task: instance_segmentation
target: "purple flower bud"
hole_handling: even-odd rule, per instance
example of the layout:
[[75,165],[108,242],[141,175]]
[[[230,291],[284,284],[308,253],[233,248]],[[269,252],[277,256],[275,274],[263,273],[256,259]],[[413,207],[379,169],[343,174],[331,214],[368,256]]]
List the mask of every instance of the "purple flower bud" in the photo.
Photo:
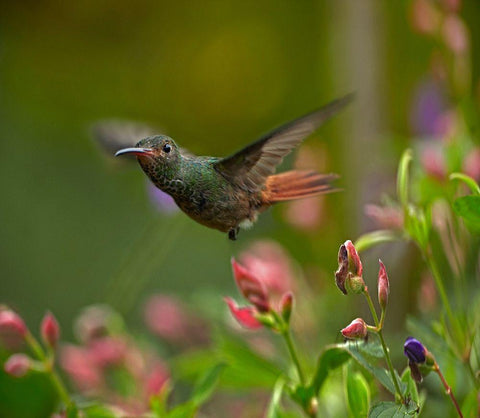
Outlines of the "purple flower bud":
[[423,346],[421,342],[412,337],[408,337],[405,342],[404,347],[404,353],[407,357],[410,362],[417,364],[425,362],[426,358],[426,350],[424,346]]

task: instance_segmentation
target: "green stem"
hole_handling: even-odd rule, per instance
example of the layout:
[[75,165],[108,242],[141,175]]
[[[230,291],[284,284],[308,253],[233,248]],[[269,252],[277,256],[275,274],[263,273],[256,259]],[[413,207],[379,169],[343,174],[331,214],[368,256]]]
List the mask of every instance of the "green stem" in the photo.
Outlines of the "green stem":
[[299,360],[289,329],[287,329],[281,333],[285,341],[291,358],[296,368],[299,378],[300,382],[303,387],[306,383],[305,379]]
[[447,316],[449,321],[452,326],[456,328],[456,323],[450,303],[439,271],[435,261],[432,255],[431,247],[429,245],[424,251],[424,257],[426,261],[427,265],[431,272],[435,281],[438,290],[443,304],[446,310]]
[[56,372],[53,367],[53,359],[48,357],[45,353],[41,346],[35,338],[30,332],[26,332],[25,339],[28,345],[39,360],[43,363],[45,372],[46,373],[55,389],[63,403],[68,407],[73,403],[62,381]]
[[403,404],[405,404],[405,400],[401,391],[393,366],[389,353],[389,351],[384,339],[382,329],[383,326],[384,312],[382,312],[382,322],[379,321],[378,316],[374,307],[373,302],[368,292],[368,288],[365,286],[364,294],[367,300],[368,305],[372,314],[377,330],[376,332],[380,340],[385,357],[395,388],[397,394]]

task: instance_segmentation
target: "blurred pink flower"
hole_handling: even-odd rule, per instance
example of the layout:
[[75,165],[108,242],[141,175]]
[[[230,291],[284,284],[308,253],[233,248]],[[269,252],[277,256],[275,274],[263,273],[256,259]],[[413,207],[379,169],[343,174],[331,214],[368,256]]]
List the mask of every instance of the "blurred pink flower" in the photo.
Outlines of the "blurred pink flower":
[[121,320],[118,315],[109,307],[105,305],[93,305],[84,308],[76,320],[74,327],[75,334],[82,343],[87,343],[92,340],[109,334],[110,332],[115,331],[119,328],[119,321],[121,324]]
[[7,360],[4,366],[5,372],[10,375],[16,377],[22,377],[30,370],[32,363],[31,358],[26,355],[22,353],[18,353],[10,356]]
[[96,339],[90,342],[88,346],[88,350],[92,363],[99,368],[104,368],[115,365],[121,364],[125,359],[128,348],[127,341],[120,337],[108,336]]
[[87,348],[74,346],[75,345],[67,345],[61,349],[60,356],[60,363],[65,372],[69,375],[73,382],[81,391],[97,393],[102,387],[104,383],[102,373],[93,360],[91,353]]
[[277,242],[264,240],[266,241],[258,241],[252,245],[245,251],[239,257],[242,264],[265,285],[268,295],[278,299],[285,293],[295,289],[291,264],[289,256],[283,248]]
[[14,351],[20,349],[24,342],[24,337],[28,330],[25,323],[21,317],[10,309],[0,307],[0,346],[3,346],[8,349]]
[[185,345],[202,344],[206,343],[209,339],[210,335],[207,324],[198,316],[191,315],[181,301],[172,296],[160,294],[150,296],[145,305],[144,312],[144,319],[147,326],[151,332],[168,342],[174,344],[181,344]]
[[399,207],[387,206],[382,206],[371,204],[366,204],[364,210],[366,215],[371,218],[374,222],[377,228],[398,230],[402,229],[404,224],[402,211]]
[[168,369],[166,368],[164,364],[160,362],[156,362],[154,365],[150,365],[144,385],[144,391],[147,401],[149,401],[150,397],[157,395],[162,391],[169,380],[170,376]]
[[411,5],[410,14],[410,21],[413,28],[420,33],[429,35],[433,35],[438,29],[440,23],[441,17],[440,13],[436,8],[432,1],[426,0],[414,0]]
[[480,182],[480,147],[476,147],[468,153],[463,162],[463,172],[467,175],[473,178],[475,181]]
[[443,38],[446,45],[450,50],[457,54],[461,54],[465,53],[468,49],[470,44],[468,30],[465,24],[459,16],[455,14],[448,14],[443,23],[442,32]]
[[427,146],[422,152],[421,157],[421,162],[424,169],[426,173],[430,176],[439,180],[445,180],[447,173],[447,169],[445,160],[441,149],[436,147],[431,146]]
[[45,344],[51,348],[55,348],[58,342],[60,335],[60,328],[58,322],[52,313],[48,312],[47,313],[42,320],[40,328],[42,338]]
[[310,198],[295,200],[289,203],[286,212],[286,219],[292,226],[305,231],[311,231],[317,228],[320,224],[323,217],[323,206],[324,198],[320,196]]

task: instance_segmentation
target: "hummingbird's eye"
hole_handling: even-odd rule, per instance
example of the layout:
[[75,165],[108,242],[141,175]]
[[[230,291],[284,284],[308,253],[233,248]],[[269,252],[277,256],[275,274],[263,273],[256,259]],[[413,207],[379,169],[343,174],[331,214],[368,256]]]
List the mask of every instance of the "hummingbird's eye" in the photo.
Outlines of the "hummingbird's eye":
[[169,145],[168,143],[164,145],[163,148],[162,148],[165,153],[169,153],[170,152],[172,148],[170,144]]

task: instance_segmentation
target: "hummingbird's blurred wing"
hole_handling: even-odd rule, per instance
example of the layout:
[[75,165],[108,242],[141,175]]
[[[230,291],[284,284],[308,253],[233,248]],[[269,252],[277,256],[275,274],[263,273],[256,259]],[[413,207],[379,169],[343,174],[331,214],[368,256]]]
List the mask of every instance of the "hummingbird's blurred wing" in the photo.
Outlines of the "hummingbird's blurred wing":
[[254,191],[261,189],[265,182],[266,178],[274,173],[276,166],[280,164],[285,156],[291,152],[304,139],[315,131],[327,120],[348,104],[353,98],[353,93],[333,101],[319,109],[282,126],[276,129],[234,154],[215,163],[215,168],[230,181],[247,190]]
[[154,135],[159,133],[159,130],[146,124],[122,120],[102,120],[92,125],[91,129],[91,133],[96,142],[109,154],[113,154],[120,149],[125,148],[132,147],[143,138]]
[[[92,125],[91,129],[91,133],[96,143],[100,145],[102,149],[110,155],[112,155],[120,149],[133,147],[141,140],[147,137],[157,135],[163,131],[162,129],[156,128],[146,124],[123,120],[117,120],[113,119],[100,121]],[[181,153],[184,155],[193,155],[187,150],[181,147]]]

